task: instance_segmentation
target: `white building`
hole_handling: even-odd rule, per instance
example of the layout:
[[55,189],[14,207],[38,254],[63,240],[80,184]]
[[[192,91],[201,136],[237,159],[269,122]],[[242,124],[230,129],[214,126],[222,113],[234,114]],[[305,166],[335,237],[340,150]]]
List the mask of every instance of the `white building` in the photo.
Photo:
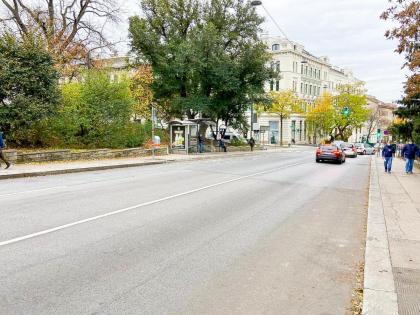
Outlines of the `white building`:
[[[351,84],[361,82],[354,77],[351,71],[339,68],[330,64],[328,57],[316,57],[305,50],[304,46],[280,37],[267,37],[265,41],[269,50],[272,55],[271,67],[275,70],[279,72],[279,78],[266,84],[266,91],[293,90],[300,98],[305,100],[310,105],[314,103],[315,99],[325,91],[329,92],[333,95],[337,93],[337,86],[344,84]],[[262,113],[258,118],[254,112],[253,123],[257,122],[256,126],[261,131],[258,136],[260,141],[269,144],[279,144],[280,138],[280,118],[274,114]],[[293,138],[296,143],[309,143],[312,141],[308,135],[305,120],[305,114],[294,114],[288,119],[284,119],[282,131],[283,137],[283,144],[291,142]]]

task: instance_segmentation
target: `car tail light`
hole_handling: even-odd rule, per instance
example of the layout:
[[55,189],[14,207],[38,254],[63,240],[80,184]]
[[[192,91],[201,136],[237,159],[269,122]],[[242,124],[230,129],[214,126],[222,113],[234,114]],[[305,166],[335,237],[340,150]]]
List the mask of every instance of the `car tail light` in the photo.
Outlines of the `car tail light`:
[[354,147],[352,148],[353,152],[356,152],[356,148]]
[[316,151],[316,154],[319,155],[323,152],[322,151],[319,147]]
[[337,156],[340,156],[341,154],[342,153],[338,150],[333,150],[332,153]]

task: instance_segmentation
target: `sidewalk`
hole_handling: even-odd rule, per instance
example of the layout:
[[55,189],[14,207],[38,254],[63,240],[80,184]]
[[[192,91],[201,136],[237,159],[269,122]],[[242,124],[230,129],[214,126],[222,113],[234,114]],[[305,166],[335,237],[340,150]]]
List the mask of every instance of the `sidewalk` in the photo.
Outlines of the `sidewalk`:
[[221,158],[258,154],[275,151],[293,152],[292,151],[306,150],[298,146],[291,148],[272,148],[262,151],[243,151],[223,153],[224,152],[184,155],[186,154],[174,154],[152,157],[123,158],[115,159],[84,160],[76,161],[66,161],[43,163],[13,164],[11,168],[6,170],[3,168],[0,169],[0,180],[5,179],[62,174],[111,169],[143,166],[168,163],[174,162]]
[[418,169],[414,170],[415,174],[407,176],[404,171],[405,162],[401,159],[397,158],[393,160],[392,174],[384,173],[383,160],[377,157],[373,157],[371,167],[371,180],[369,202],[368,227],[366,247],[364,305],[363,314],[420,314],[420,175]]

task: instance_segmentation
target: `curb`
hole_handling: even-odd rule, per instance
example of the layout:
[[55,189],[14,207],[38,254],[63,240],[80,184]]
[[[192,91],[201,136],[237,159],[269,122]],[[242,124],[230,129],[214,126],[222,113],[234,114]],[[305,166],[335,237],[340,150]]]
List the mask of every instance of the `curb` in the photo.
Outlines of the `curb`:
[[126,164],[119,164],[100,166],[83,167],[66,169],[51,170],[47,171],[33,172],[28,172],[12,174],[8,174],[0,175],[0,180],[10,179],[17,178],[34,177],[51,175],[55,175],[72,173],[76,173],[92,171],[105,170],[121,168],[137,167],[142,166],[155,165],[160,164],[164,164],[172,161],[162,160],[152,161]]
[[387,228],[384,214],[377,167],[374,156],[371,160],[368,213],[365,260],[364,283],[363,309],[362,314],[369,315],[398,315],[398,305],[390,255]]
[[30,177],[34,177],[65,174],[86,172],[93,171],[106,170],[124,168],[136,167],[154,165],[169,163],[184,162],[188,162],[196,160],[217,159],[221,159],[229,157],[237,157],[246,155],[250,155],[253,153],[247,151],[243,152],[231,152],[234,154],[226,154],[222,153],[216,155],[210,156],[204,156],[197,158],[179,159],[181,160],[171,159],[169,158],[152,161],[145,161],[136,163],[120,164],[115,164],[100,166],[80,167],[76,168],[62,169],[34,172],[27,172],[11,174],[6,174],[0,175],[0,180],[1,180]]

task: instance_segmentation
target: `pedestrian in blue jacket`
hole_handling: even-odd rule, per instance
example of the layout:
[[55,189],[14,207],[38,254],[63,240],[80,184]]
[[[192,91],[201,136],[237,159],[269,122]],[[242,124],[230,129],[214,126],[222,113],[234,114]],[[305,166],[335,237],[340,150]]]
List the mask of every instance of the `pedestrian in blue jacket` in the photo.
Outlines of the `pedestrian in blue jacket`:
[[[10,167],[10,162],[8,162],[4,156],[3,151],[4,147],[5,149],[4,137],[3,139],[3,134],[0,130],[0,160],[2,160],[6,165],[6,169]],[[1,163],[0,166],[1,168]]]
[[391,173],[392,164],[392,160],[395,153],[395,149],[394,148],[391,144],[390,141],[387,141],[387,143],[382,150],[382,157],[384,158],[384,162],[385,172]]
[[406,164],[405,168],[406,174],[413,174],[413,169],[414,161],[416,156],[420,156],[420,151],[417,145],[413,144],[411,140],[409,140],[402,150],[402,155],[405,160],[406,160]]

